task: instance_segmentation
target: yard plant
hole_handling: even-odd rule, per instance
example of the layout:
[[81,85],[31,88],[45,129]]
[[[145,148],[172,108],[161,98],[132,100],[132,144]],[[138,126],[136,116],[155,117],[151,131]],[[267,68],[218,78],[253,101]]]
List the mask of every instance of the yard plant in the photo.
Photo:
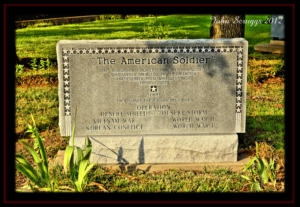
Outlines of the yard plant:
[[[89,163],[90,158],[92,150],[92,144],[89,138],[86,138],[85,143],[85,152],[84,154],[82,149],[74,146],[75,126],[76,126],[75,121],[76,123],[76,111],[75,113],[75,118],[73,126],[72,135],[71,140],[72,138],[72,145],[66,147],[64,159],[64,169],[66,173],[68,173],[72,181],[76,191],[81,192],[83,191],[83,186],[85,185],[86,177],[89,171],[92,169],[93,165]],[[75,159],[75,150],[77,153],[77,159]]]
[[16,169],[18,170],[29,179],[33,182],[34,186],[29,183],[30,186],[32,190],[35,190],[35,186],[39,187],[37,188],[53,191],[55,190],[55,184],[54,179],[51,178],[49,170],[49,166],[46,151],[45,153],[45,148],[40,135],[39,134],[35,121],[32,115],[31,114],[32,118],[33,126],[28,124],[28,128],[27,132],[31,133],[35,143],[36,147],[38,150],[38,152],[28,144],[26,142],[22,141],[21,142],[27,149],[30,153],[31,154],[38,169],[36,170],[24,157],[20,155],[16,155]]
[[[100,191],[107,192],[238,192],[271,191],[280,192],[284,191],[284,182],[285,178],[284,169],[285,102],[284,98],[285,94],[284,76],[285,64],[283,56],[271,54],[263,54],[255,52],[253,48],[255,44],[270,43],[270,24],[262,24],[255,26],[245,25],[245,37],[249,42],[249,52],[247,94],[247,105],[246,134],[239,134],[239,153],[256,154],[243,172],[234,172],[227,169],[218,169],[214,171],[189,171],[175,170],[158,173],[154,173],[141,170],[131,171],[112,171],[101,166],[89,164],[91,154],[92,144],[87,137],[84,149],[74,146],[74,132],[69,145],[69,137],[60,136],[58,124],[58,88],[57,69],[55,64],[56,54],[55,46],[58,41],[62,39],[74,40],[79,39],[154,39],[158,38],[165,39],[190,39],[209,38],[209,30],[211,22],[211,15],[167,15],[163,16],[121,19],[116,16],[97,21],[62,25],[52,25],[41,27],[29,27],[16,30],[16,53],[20,61],[16,67],[16,134],[17,138],[16,147],[16,166],[17,170],[16,183],[16,188],[19,189],[27,183],[35,190],[60,191],[96,192]],[[64,166],[56,167],[52,170],[47,161],[54,158],[59,150],[65,150]],[[262,150],[257,150],[256,146],[261,147],[265,144],[273,150],[267,155],[261,157]],[[246,15],[246,19],[267,19],[270,15]],[[31,113],[36,118],[31,127],[26,125],[33,119]],[[29,144],[33,140],[33,145]]]

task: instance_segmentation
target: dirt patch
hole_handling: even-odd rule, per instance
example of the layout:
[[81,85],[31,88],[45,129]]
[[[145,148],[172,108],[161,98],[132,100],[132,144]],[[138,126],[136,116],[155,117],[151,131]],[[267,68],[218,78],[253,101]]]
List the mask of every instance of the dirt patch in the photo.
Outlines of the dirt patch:
[[51,86],[58,86],[58,78],[56,77],[51,76],[47,77],[43,76],[34,76],[36,77],[29,76],[26,76],[22,77],[16,78],[16,86],[21,87],[34,87]]
[[280,77],[274,77],[276,78],[271,78],[267,79],[262,83],[264,84],[279,84],[284,82],[284,78]]

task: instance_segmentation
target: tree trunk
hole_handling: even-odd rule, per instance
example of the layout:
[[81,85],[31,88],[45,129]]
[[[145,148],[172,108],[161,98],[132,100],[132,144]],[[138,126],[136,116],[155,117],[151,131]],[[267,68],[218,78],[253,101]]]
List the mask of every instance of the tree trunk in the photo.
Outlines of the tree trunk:
[[245,15],[213,15],[212,17],[212,21],[210,31],[210,36],[212,39],[223,38],[229,38],[244,37],[245,24],[244,23],[245,19]]

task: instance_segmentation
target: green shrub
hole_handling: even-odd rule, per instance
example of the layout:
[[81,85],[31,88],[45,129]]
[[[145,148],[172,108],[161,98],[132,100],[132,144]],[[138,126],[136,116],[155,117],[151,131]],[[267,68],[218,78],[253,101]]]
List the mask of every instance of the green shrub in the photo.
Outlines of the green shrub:
[[38,169],[38,170],[34,169],[34,167],[22,156],[17,154],[16,157],[16,169],[18,170],[31,181],[35,186],[34,186],[29,183],[30,186],[32,190],[34,190],[36,185],[39,189],[44,189],[52,191],[55,191],[56,188],[55,175],[52,179],[49,172],[47,155],[45,151],[44,145],[37,129],[36,124],[32,115],[31,115],[33,123],[33,126],[29,125],[28,126],[28,130],[26,131],[32,133],[32,137],[35,139],[35,143],[37,143],[37,148],[39,152],[39,153],[35,151],[35,149],[30,146],[30,145],[23,141],[20,142],[25,146],[32,156],[36,165],[37,165]]
[[258,151],[259,146],[257,142],[255,142],[256,144],[256,153],[255,157],[252,158],[246,166],[243,171],[246,172],[247,170],[248,174],[249,175],[241,175],[241,177],[248,181],[247,182],[246,186],[249,186],[251,191],[262,191],[262,187],[268,182],[272,182],[275,187],[276,183],[276,165],[274,160],[270,158],[269,162],[265,159],[260,157]]
[[46,61],[42,59],[40,59],[40,64],[38,66],[39,69],[44,70],[46,69]]
[[169,26],[164,24],[164,23],[157,21],[157,18],[153,19],[155,20],[150,20],[147,25],[144,25],[144,30],[141,36],[141,38],[146,38],[163,39],[168,39],[170,34],[169,27]]
[[16,73],[18,74],[22,74],[24,71],[24,65],[18,64],[16,64]]
[[[68,172],[75,188],[75,191],[79,192],[83,192],[83,187],[86,183],[86,177],[88,173],[92,168],[94,164],[89,164],[89,162],[92,150],[92,144],[88,137],[87,139],[86,137],[85,144],[85,152],[84,154],[82,149],[74,146],[75,125],[75,121],[74,121],[72,135],[72,146],[67,146],[65,151],[64,160],[64,169],[67,174]],[[77,155],[77,159],[75,159],[75,150],[76,148]],[[75,113],[75,119],[76,121],[76,111]]]
[[30,63],[31,67],[31,69],[35,71],[39,70],[38,69],[38,65],[37,61],[38,63],[37,58],[33,58],[31,61],[31,65]]
[[47,58],[46,61],[46,67],[48,70],[51,66],[51,62],[49,58]]

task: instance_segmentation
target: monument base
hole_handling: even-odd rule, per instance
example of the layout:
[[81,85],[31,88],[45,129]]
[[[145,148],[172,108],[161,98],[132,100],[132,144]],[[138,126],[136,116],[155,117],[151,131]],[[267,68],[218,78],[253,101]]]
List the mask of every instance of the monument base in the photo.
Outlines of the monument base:
[[[159,163],[190,163],[213,162],[233,162],[237,161],[238,140],[238,134],[206,134],[204,135],[197,135],[165,136],[158,135],[148,136],[127,136],[123,137],[107,136],[92,136],[90,137],[93,147],[91,159],[91,163],[108,164],[128,164]],[[84,137],[76,137],[74,141],[75,145],[83,148],[85,141]]]

